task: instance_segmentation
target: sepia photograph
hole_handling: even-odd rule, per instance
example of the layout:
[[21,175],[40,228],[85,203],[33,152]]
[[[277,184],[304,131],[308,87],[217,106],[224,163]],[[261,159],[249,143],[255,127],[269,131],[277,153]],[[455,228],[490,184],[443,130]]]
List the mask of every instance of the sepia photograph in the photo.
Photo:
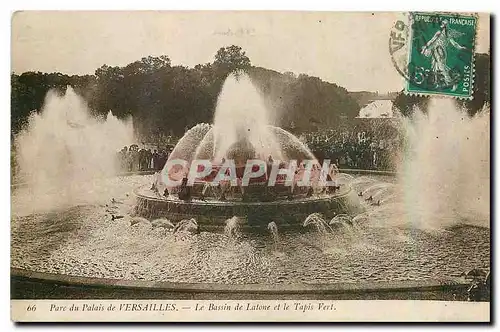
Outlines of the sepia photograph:
[[490,13],[439,12],[192,11],[18,11],[12,14],[11,50],[10,217],[10,267],[11,319],[15,321],[412,321],[489,321],[491,280],[490,130],[491,80]]

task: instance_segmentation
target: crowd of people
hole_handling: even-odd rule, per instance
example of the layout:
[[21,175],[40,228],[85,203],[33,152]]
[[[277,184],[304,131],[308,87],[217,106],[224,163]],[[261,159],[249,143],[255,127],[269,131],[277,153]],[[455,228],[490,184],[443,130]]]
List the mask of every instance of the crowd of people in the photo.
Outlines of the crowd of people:
[[302,139],[315,155],[321,159],[329,159],[333,161],[342,168],[370,169],[371,170],[393,170],[394,166],[393,158],[397,153],[400,148],[400,140],[397,138],[379,138],[371,133],[363,131],[359,132],[354,132],[356,131],[340,133],[333,131],[328,131],[309,133],[303,136]]
[[[306,144],[313,153],[320,160],[329,159],[341,168],[348,168],[378,170],[394,170],[394,158],[401,149],[402,140],[395,132],[389,134],[386,129],[380,136],[376,133],[365,129],[352,128],[349,130],[326,130],[304,134],[300,138],[303,143]],[[118,154],[121,170],[127,172],[161,170],[167,161],[170,152],[175,143],[171,142],[168,147],[160,150],[147,148],[139,148],[138,144],[133,144],[120,150]]]
[[121,171],[124,172],[151,171],[158,171],[162,169],[168,159],[169,153],[165,148],[159,151],[148,148],[141,148],[136,144],[131,144],[133,145],[123,147],[118,153],[118,159]]

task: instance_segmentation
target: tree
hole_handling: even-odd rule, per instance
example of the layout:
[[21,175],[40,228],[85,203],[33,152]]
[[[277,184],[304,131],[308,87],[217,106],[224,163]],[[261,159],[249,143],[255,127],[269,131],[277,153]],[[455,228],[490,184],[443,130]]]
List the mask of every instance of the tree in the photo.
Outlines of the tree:
[[428,96],[423,96],[407,95],[402,91],[398,93],[393,102],[393,106],[399,110],[403,116],[410,117],[413,115],[414,109],[417,106],[421,111],[426,112],[427,107],[429,100]]
[[323,128],[330,128],[337,127],[342,123],[357,116],[360,108],[356,101],[348,94],[347,90],[332,83],[326,82],[317,77],[301,74],[297,77],[289,72],[283,74],[276,71],[258,67],[252,67],[247,72],[255,85],[261,92],[273,113],[275,124],[296,133],[306,132]]
[[[265,68],[251,66],[250,61],[240,47],[234,45],[219,49],[213,63],[200,64],[192,68],[181,66],[172,66],[168,56],[148,56],[122,67],[104,65],[97,69],[94,75],[68,75],[57,73],[27,72],[20,75],[12,73],[11,78],[11,125],[13,134],[17,133],[26,123],[32,111],[41,111],[46,94],[51,89],[63,94],[69,84],[76,92],[84,97],[95,115],[100,116],[106,115],[109,111],[121,118],[132,116],[136,133],[145,138],[158,133],[172,133],[177,136],[181,136],[186,128],[201,122],[211,122],[221,88],[228,73],[233,70],[244,69],[261,93],[272,114],[272,123],[297,133],[306,133],[312,131],[337,128],[344,125],[353,126],[349,119],[356,118],[360,107],[351,93],[341,86],[304,74],[283,73]],[[489,55],[479,54],[476,58],[476,72],[473,101],[460,101],[473,114],[490,100]],[[410,115],[415,104],[424,110],[428,101],[427,97],[406,96],[401,91],[394,100],[394,104],[405,115]]]
[[215,65],[216,69],[222,72],[229,73],[238,69],[245,70],[251,66],[250,59],[246,56],[246,52],[243,51],[241,47],[233,45],[228,47],[223,47],[218,50],[215,56],[214,67]]

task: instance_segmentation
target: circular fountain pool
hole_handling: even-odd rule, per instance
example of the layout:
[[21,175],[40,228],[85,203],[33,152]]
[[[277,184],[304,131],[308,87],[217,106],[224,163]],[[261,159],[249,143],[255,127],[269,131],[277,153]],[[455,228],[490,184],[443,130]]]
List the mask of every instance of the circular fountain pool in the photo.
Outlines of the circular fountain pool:
[[[432,284],[438,286],[472,269],[489,269],[490,260],[489,197],[489,119],[487,114],[465,121],[463,115],[450,105],[430,105],[429,116],[416,116],[414,124],[409,124],[407,148],[398,164],[398,176],[352,175],[327,171],[335,185],[320,189],[315,183],[298,190],[274,186],[269,197],[268,186],[240,186],[245,176],[235,179],[239,193],[223,191],[206,196],[181,185],[178,191],[164,179],[172,174],[167,166],[171,160],[182,159],[188,166],[172,173],[182,176],[182,184],[193,169],[199,174],[196,160],[207,160],[222,168],[230,160],[234,160],[234,176],[248,160],[259,160],[271,166],[271,175],[276,164],[293,165],[295,161],[311,160],[316,165],[320,165],[306,145],[289,132],[273,125],[263,101],[249,79],[243,75],[239,78],[229,76],[219,96],[213,125],[197,124],[186,132],[170,155],[161,176],[145,175],[109,177],[114,171],[116,149],[107,143],[124,144],[129,138],[131,126],[124,126],[110,115],[104,123],[93,121],[83,108],[74,107],[74,93],[48,104],[48,113],[35,115],[29,130],[18,138],[21,175],[31,185],[12,187],[11,248],[11,266],[18,277],[32,279],[31,272],[43,280],[56,280],[57,286],[66,278],[82,278],[78,284],[87,286],[102,278],[114,286],[125,281],[137,283],[133,289],[142,289],[158,282],[174,283],[171,289],[182,291],[188,283],[209,290],[260,288],[301,291],[316,287],[317,295],[337,284],[356,285],[364,297],[366,289],[382,284],[394,286],[408,281],[411,285]],[[69,126],[66,113],[71,113],[83,126]],[[207,173],[195,179],[205,187]],[[55,119],[63,130],[53,131]],[[23,291],[32,286],[23,284],[17,288]],[[325,172],[316,168],[316,176]]]
[[342,214],[354,209],[350,200],[351,188],[345,185],[334,194],[324,194],[316,196],[266,202],[253,202],[206,200],[192,200],[186,202],[174,197],[165,197],[157,196],[150,190],[150,186],[146,185],[134,190],[137,200],[136,213],[149,219],[154,219],[167,215],[170,221],[177,222],[194,217],[201,230],[210,230],[225,227],[228,219],[236,216],[244,228],[267,228],[270,221],[274,221],[279,225],[280,229],[300,227],[305,219],[312,213],[320,213],[329,219],[337,214]]
[[[135,205],[134,188],[151,182],[153,176],[133,176],[113,178],[94,183],[88,199],[69,205],[56,207],[58,201],[53,196],[53,206],[48,206],[50,195],[45,195],[47,212],[34,212],[36,200],[29,188],[21,187],[13,190],[13,214],[11,222],[12,245],[11,266],[22,269],[83,277],[194,283],[242,284],[320,284],[415,280],[438,280],[456,277],[473,268],[489,268],[489,228],[462,225],[450,227],[420,227],[406,224],[404,214],[395,215],[402,203],[398,198],[397,187],[390,178],[345,175],[343,181],[349,181],[355,193],[363,193],[364,197],[355,197],[364,208],[364,212],[357,215],[340,215],[328,221],[314,213],[300,230],[251,233],[233,229],[229,232],[172,233],[167,224],[129,215]],[[370,196],[382,201],[381,206],[373,206],[363,198]],[[112,215],[124,216],[115,220]]]

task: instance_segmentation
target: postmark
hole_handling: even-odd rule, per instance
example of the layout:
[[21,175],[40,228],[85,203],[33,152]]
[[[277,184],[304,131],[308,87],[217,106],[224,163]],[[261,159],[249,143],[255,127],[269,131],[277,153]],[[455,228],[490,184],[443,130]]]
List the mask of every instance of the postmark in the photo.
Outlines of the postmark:
[[412,12],[407,15],[405,19],[398,20],[394,25],[390,33],[389,48],[392,60],[397,70],[406,80],[404,92],[408,94],[423,95],[444,95],[464,99],[472,99],[474,78],[474,64],[475,38],[477,23],[477,19],[474,15]]

